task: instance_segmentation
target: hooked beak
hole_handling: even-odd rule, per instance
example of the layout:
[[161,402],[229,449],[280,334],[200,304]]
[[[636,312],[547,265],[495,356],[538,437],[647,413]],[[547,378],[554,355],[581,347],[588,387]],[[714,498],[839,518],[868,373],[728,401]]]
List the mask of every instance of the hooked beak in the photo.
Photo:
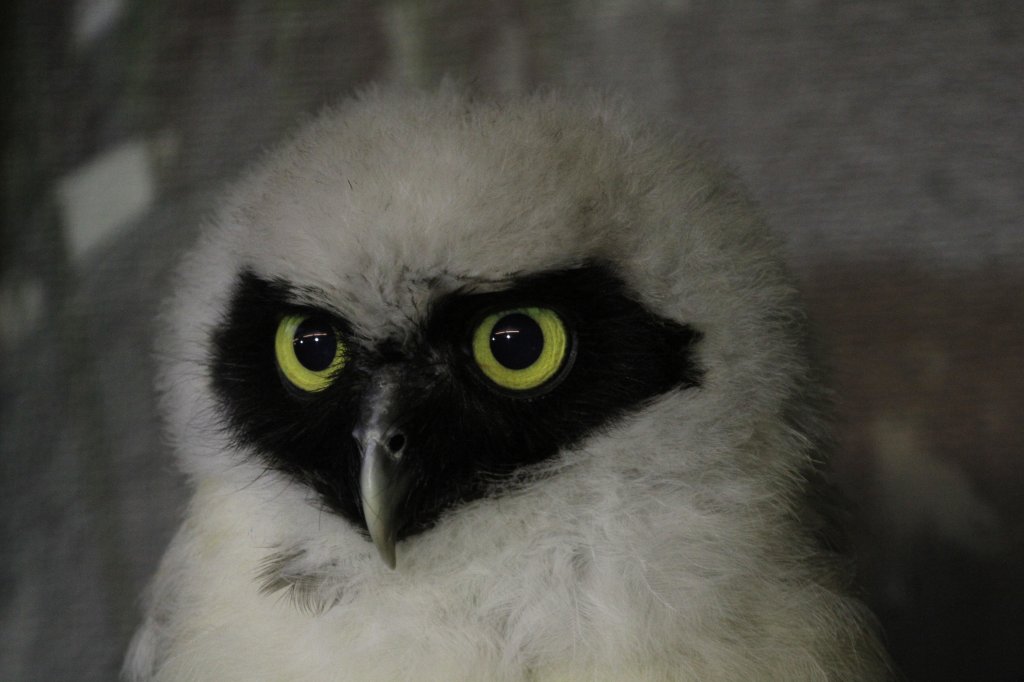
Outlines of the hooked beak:
[[406,467],[402,465],[402,458],[406,445],[406,436],[396,423],[395,410],[398,376],[386,374],[375,382],[367,396],[360,422],[353,432],[361,453],[360,490],[362,509],[369,534],[383,561],[393,570],[396,566],[396,538],[399,527],[399,513],[409,488],[410,479]]

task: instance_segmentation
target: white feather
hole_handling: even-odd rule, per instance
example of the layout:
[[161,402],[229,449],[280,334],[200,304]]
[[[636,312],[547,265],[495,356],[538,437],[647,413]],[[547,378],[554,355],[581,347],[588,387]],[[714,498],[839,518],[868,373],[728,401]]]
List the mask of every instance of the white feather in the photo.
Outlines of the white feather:
[[[346,680],[874,680],[887,678],[887,668],[863,607],[845,595],[828,559],[818,554],[797,512],[803,472],[814,455],[818,390],[804,354],[800,306],[767,229],[724,174],[698,160],[685,144],[650,128],[620,106],[596,97],[566,99],[551,95],[500,104],[473,101],[454,87],[431,95],[372,91],[317,120],[240,184],[181,271],[180,288],[169,316],[162,385],[170,432],[196,490],[188,514],[155,579],[146,616],[125,665],[127,679],[165,681]],[[550,475],[451,511],[432,529],[402,542],[400,570],[389,570],[346,520],[322,511],[312,493],[234,446],[222,426],[208,375],[210,334],[223,317],[234,278],[242,267],[325,292],[318,302],[355,322],[359,336],[371,340],[409,331],[434,299],[472,282],[483,289],[513,273],[541,271],[596,259],[611,264],[650,310],[703,331],[697,355],[706,379],[698,389],[671,392],[549,463]],[[269,569],[285,588],[261,591]]]

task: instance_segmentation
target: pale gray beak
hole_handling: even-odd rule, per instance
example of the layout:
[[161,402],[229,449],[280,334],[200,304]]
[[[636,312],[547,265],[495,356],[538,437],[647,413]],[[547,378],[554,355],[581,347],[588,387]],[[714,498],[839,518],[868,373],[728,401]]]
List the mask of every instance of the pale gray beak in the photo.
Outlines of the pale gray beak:
[[362,509],[370,536],[383,561],[393,570],[396,566],[396,538],[399,522],[399,513],[409,487],[409,478],[402,464],[402,457],[406,444],[406,436],[396,424],[394,414],[398,377],[391,373],[384,373],[371,387],[363,407],[361,423],[352,431],[361,451],[360,490]]

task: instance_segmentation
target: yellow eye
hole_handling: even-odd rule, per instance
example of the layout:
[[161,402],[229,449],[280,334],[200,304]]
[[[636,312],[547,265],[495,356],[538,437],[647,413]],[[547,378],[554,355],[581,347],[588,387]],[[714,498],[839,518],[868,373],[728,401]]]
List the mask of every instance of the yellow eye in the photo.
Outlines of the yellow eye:
[[501,387],[515,391],[525,391],[540,387],[557,375],[564,366],[570,350],[570,340],[563,322],[553,310],[542,308],[520,308],[500,312],[487,316],[475,330],[472,341],[472,350],[475,361],[486,377]]
[[280,321],[275,338],[275,352],[278,365],[285,378],[296,387],[307,392],[318,392],[329,386],[338,371],[344,366],[347,359],[346,349],[333,325],[323,317],[303,315],[287,315]]

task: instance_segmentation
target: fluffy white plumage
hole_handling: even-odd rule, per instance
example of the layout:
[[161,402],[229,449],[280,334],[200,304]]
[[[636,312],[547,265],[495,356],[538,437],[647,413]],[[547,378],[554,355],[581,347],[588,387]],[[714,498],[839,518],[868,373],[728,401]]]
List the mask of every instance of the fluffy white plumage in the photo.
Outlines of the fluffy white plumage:
[[[130,680],[389,680],[702,680],[874,680],[887,678],[887,667],[862,606],[845,595],[831,561],[813,540],[815,517],[805,505],[822,435],[815,405],[821,396],[805,354],[800,305],[765,226],[724,174],[698,160],[684,143],[659,134],[603,98],[536,97],[502,104],[477,102],[452,87],[431,95],[372,91],[315,121],[240,184],[185,264],[169,318],[162,389],[171,438],[196,490],[183,525],[162,563],[124,670]],[[296,297],[350,321],[358,344],[413,339],[438,300],[453,293],[500,290],[513,277],[594,264],[610,269],[645,310],[700,332],[693,349],[700,385],[659,392],[482,496],[453,506],[430,528],[398,542],[398,568],[390,569],[356,523],[326,509],[320,497],[299,479],[268,466],[254,446],[225,427],[225,399],[214,390],[211,344],[227,314],[241,271],[288,284]]]

